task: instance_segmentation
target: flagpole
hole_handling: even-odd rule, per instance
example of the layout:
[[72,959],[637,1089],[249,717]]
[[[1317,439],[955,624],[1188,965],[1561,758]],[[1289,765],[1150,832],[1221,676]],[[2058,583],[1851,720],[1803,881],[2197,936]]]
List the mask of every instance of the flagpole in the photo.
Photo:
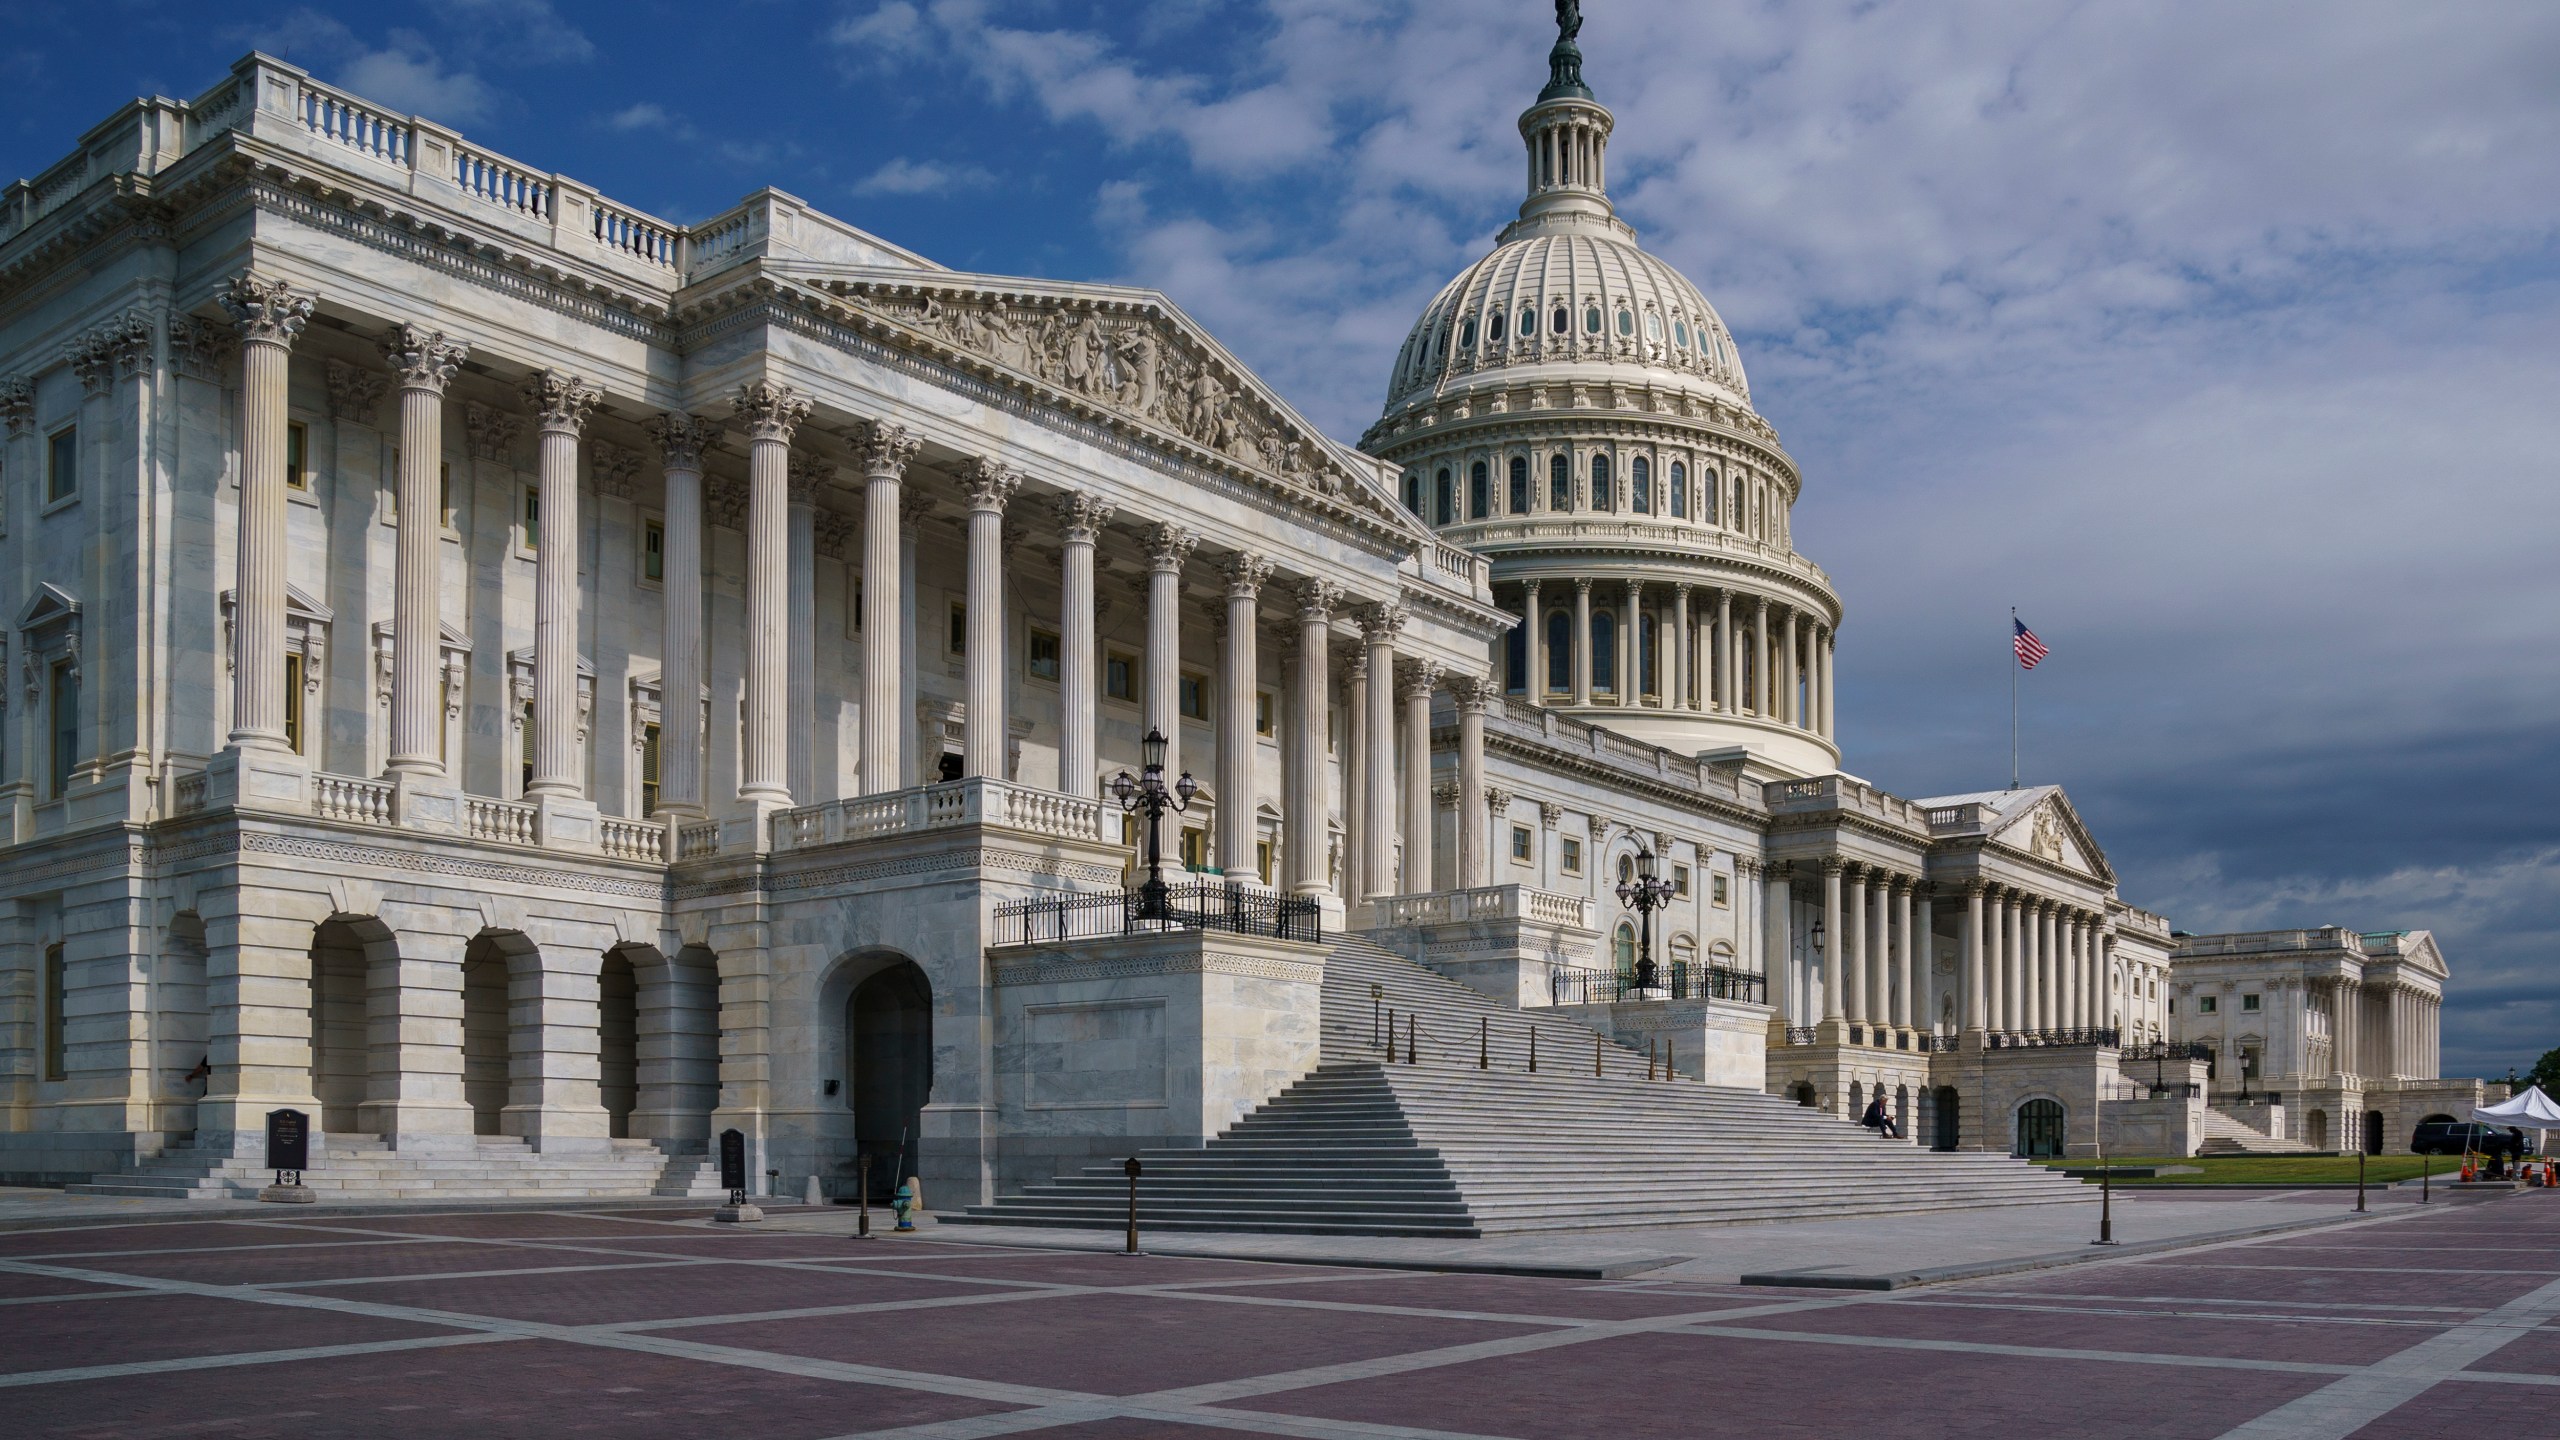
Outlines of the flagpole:
[[2021,662],[2017,647],[2017,608],[2012,606],[2012,629],[2007,638],[2012,659],[2011,668],[2012,770],[2011,791],[2019,788],[2020,767],[2019,762],[2018,681]]

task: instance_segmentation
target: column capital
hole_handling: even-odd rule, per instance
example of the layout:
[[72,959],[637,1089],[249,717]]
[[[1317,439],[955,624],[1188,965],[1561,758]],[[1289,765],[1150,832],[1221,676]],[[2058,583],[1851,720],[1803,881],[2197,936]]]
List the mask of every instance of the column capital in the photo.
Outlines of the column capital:
[[1112,502],[1086,492],[1070,491],[1055,497],[1054,509],[1063,537],[1070,543],[1093,544],[1114,513]]
[[1257,598],[1261,588],[1273,572],[1274,564],[1268,558],[1248,552],[1238,551],[1226,555],[1219,564],[1227,580],[1228,598],[1251,600]]
[[974,457],[962,466],[958,478],[969,499],[971,510],[1002,512],[1018,489],[1023,478],[1020,472],[992,458]]
[[1560,803],[1541,801],[1539,805],[1539,815],[1542,828],[1553,830],[1561,825],[1565,812]]
[[[376,407],[390,387],[390,377],[331,358],[324,366],[329,412],[332,417],[366,425],[372,424]],[[441,389],[441,382],[434,388]]]
[[1364,607],[1359,617],[1359,623],[1369,644],[1391,644],[1402,631],[1408,620],[1408,612],[1400,605],[1389,603],[1372,603]]
[[218,297],[244,341],[289,346],[304,329],[313,310],[314,297],[298,292],[286,281],[263,278],[250,272],[232,277]]
[[641,454],[603,441],[590,443],[591,471],[597,493],[603,497],[627,500],[634,497],[636,476],[642,463]]
[[512,445],[522,428],[522,418],[473,401],[465,405],[465,426],[469,450],[478,458],[508,462]]
[[577,434],[581,432],[594,406],[600,400],[600,392],[582,379],[557,370],[545,369],[526,378],[521,387],[527,403],[535,413],[542,432]]
[[643,428],[661,453],[663,464],[668,468],[699,471],[704,451],[717,442],[721,434],[721,425],[703,417],[680,411],[664,413],[646,422]]
[[1772,608],[1770,600],[1765,596],[1751,596],[1754,609],[1756,615],[1765,617]]
[[1631,577],[1626,582],[1630,604],[1637,604],[1645,586],[1645,582],[1640,578]]
[[1507,812],[1515,797],[1512,792],[1497,786],[1486,786],[1483,792],[1483,799],[1488,811],[1498,815]]
[[1462,714],[1484,715],[1500,691],[1489,676],[1477,674],[1455,676],[1451,682],[1451,688],[1458,711]]
[[[898,510],[899,521],[902,531],[910,531],[935,512],[933,497],[921,488],[903,488],[900,495]],[[894,474],[884,475],[881,471],[871,470],[869,474],[874,478],[896,478]]]
[[1426,701],[1438,687],[1442,673],[1437,665],[1427,661],[1416,661],[1400,668],[1397,675],[1397,689],[1399,697],[1409,703],[1418,699]]
[[1572,583],[1578,596],[1587,596],[1593,587],[1594,582],[1590,576],[1577,576],[1572,579]]
[[32,382],[26,376],[0,378],[0,422],[5,422],[8,435],[12,438],[23,436],[32,430],[34,422],[34,394]]
[[741,385],[735,399],[735,418],[744,424],[752,440],[770,440],[788,443],[810,412],[810,402],[790,386],[759,379]]
[[817,553],[832,558],[846,558],[848,546],[858,528],[855,517],[848,513],[821,508],[816,511],[813,520],[813,546]]
[[[920,448],[921,438],[906,427],[883,420],[872,420],[847,430],[844,437],[853,448],[858,465],[867,479],[899,480]],[[802,415],[806,413],[806,402],[800,402]]]
[[838,472],[838,466],[817,456],[804,453],[794,453],[789,459],[786,475],[787,502],[793,505],[814,505],[820,488],[833,483]]
[[1341,586],[1318,578],[1308,577],[1298,579],[1293,586],[1297,601],[1297,616],[1303,623],[1328,624],[1334,612],[1341,605],[1345,592]]
[[1819,868],[1824,877],[1828,879],[1840,876],[1847,864],[1838,856],[1824,856],[1819,859]]
[[[469,354],[467,345],[449,340],[444,332],[405,322],[393,326],[379,341],[380,353],[404,390],[427,390],[442,393]],[[334,362],[329,366],[333,404],[341,384],[338,373],[343,367]]]
[[1172,522],[1159,522],[1149,527],[1145,535],[1144,544],[1152,571],[1178,573],[1199,540],[1196,533]]
[[1367,673],[1366,651],[1360,646],[1346,646],[1340,660],[1343,682],[1348,685],[1364,683]]

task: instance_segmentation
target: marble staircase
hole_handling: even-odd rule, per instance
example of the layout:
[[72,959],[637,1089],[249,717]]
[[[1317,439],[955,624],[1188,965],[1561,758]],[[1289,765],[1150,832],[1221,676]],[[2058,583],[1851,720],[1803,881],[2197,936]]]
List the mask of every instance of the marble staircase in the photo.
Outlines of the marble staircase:
[[2312,1147],[2301,1141],[2272,1136],[2240,1119],[2209,1105],[2203,1113],[2202,1136],[2197,1153],[2204,1156],[2246,1154],[2310,1153]]
[[[334,1133],[314,1136],[314,1162],[302,1180],[319,1201],[527,1200],[674,1197],[721,1199],[716,1168],[700,1147],[665,1147],[648,1140],[615,1139],[605,1151],[538,1153],[520,1138],[481,1136],[468,1150],[394,1151],[379,1135]],[[65,1187],[70,1194],[187,1200],[252,1199],[273,1180],[273,1172],[229,1154],[180,1147],[124,1172]]]

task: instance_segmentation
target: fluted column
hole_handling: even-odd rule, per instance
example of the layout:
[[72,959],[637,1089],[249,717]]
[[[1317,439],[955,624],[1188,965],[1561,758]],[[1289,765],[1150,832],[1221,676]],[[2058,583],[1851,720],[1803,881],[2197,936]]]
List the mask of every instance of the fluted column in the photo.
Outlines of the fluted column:
[[1791,1024],[1805,1009],[1796,1003],[1796,978],[1792,942],[1792,872],[1785,863],[1767,866],[1761,898],[1762,946],[1762,970],[1765,996],[1772,1007],[1771,1024],[1779,1029]]
[[1592,696],[1591,614],[1590,596],[1591,580],[1585,576],[1574,579],[1575,593],[1575,629],[1573,637],[1572,702],[1576,707],[1589,707]]
[[1750,680],[1749,713],[1766,718],[1773,718],[1770,656],[1769,601],[1764,597],[1754,599],[1752,638],[1753,649]]
[[1821,959],[1824,989],[1822,1016],[1825,1023],[1843,1021],[1846,1017],[1843,983],[1842,866],[1838,860],[1826,858],[1821,863],[1823,879],[1823,923],[1827,940]]
[[1987,982],[1985,962],[1985,888],[1978,882],[1968,882],[1964,888],[1966,906],[1961,959],[1961,1023],[1963,1028],[1979,1032],[1989,1027],[1991,1014],[1987,1001]]
[[1714,624],[1714,708],[1727,714],[1738,713],[1734,688],[1734,672],[1732,646],[1732,592],[1728,589],[1719,589],[1717,597],[1717,606]]
[[399,472],[395,478],[397,510],[393,596],[393,674],[387,769],[390,773],[442,778],[441,615],[440,573],[442,410],[445,389],[468,353],[466,347],[424,327],[402,323],[382,339],[382,352],[399,383]]
[[1418,662],[1398,674],[1398,689],[1404,708],[1405,894],[1422,894],[1434,890],[1434,804],[1430,741],[1431,699],[1439,678],[1438,668],[1427,662]]
[[1290,783],[1285,802],[1287,889],[1298,895],[1317,895],[1328,889],[1327,844],[1327,804],[1323,776],[1330,703],[1331,658],[1329,652],[1331,616],[1343,597],[1339,586],[1317,579],[1302,579],[1294,586],[1298,625],[1296,705],[1290,731]]
[[1914,1028],[1918,1008],[1915,989],[1912,881],[1898,878],[1892,887],[1893,925],[1896,937],[1895,960],[1897,981],[1892,1019],[1894,1026],[1906,1030]]
[[660,809],[678,815],[700,815],[707,809],[702,770],[704,658],[702,646],[702,453],[718,436],[718,427],[700,417],[673,411],[649,422],[648,432],[662,453],[664,481],[664,520],[660,764]]
[[1197,542],[1197,535],[1181,526],[1161,522],[1151,527],[1145,539],[1149,562],[1146,672],[1143,690],[1144,718],[1148,730],[1161,735],[1166,743],[1164,768],[1168,781],[1184,772],[1180,762],[1181,732],[1179,709],[1181,600],[1182,567]]
[[1845,986],[1843,999],[1844,1017],[1853,1024],[1866,1024],[1871,1018],[1870,975],[1867,950],[1867,872],[1863,867],[1850,866],[1845,869],[1842,923],[1831,932],[1831,945],[1840,952]]
[[1374,835],[1369,816],[1372,797],[1369,776],[1375,762],[1367,658],[1363,650],[1355,645],[1344,659],[1345,720],[1341,745],[1343,821],[1346,835],[1343,897],[1347,903],[1359,903],[1376,889],[1370,877],[1376,873],[1371,851]]
[[[787,386],[759,380],[741,387],[736,415],[750,437],[747,590],[746,690],[747,718],[740,796],[756,808],[788,807],[792,802],[787,779],[788,623],[789,580],[787,519],[790,440],[810,409],[809,402]],[[885,576],[891,587],[878,593],[882,602],[894,601],[897,569],[894,556],[884,568],[867,555],[866,586]],[[868,637],[875,647],[892,626],[868,626]],[[875,718],[866,706],[866,741]]]
[[1098,752],[1097,621],[1095,586],[1095,546],[1114,509],[1109,503],[1089,494],[1071,493],[1057,497],[1055,513],[1063,543],[1061,595],[1061,697],[1060,792],[1090,798],[1099,792]]
[[[906,706],[903,679],[906,649],[912,642],[904,610],[907,591],[902,540],[902,480],[921,442],[902,426],[877,421],[851,435],[865,479],[863,552],[864,656],[860,792],[872,795],[906,786],[903,737],[914,718]],[[798,409],[787,416],[791,426],[806,414],[806,402],[793,397]]]
[[576,797],[584,791],[578,732],[579,549],[578,452],[584,425],[599,396],[596,389],[577,377],[546,369],[526,379],[522,392],[538,423],[539,538],[536,558],[535,691],[535,757],[532,781],[526,792],[531,797]]
[[1691,692],[1690,586],[1686,584],[1674,585],[1673,637],[1671,647],[1671,673],[1665,699],[1666,707],[1677,712],[1692,709]]
[[808,804],[818,799],[815,780],[816,701],[815,530],[818,491],[835,475],[835,467],[811,455],[794,454],[788,468],[788,687],[786,719],[788,784],[797,803]]
[[2003,1028],[2012,1031],[2030,1028],[2033,1022],[2027,1006],[2029,999],[2021,923],[2023,898],[2013,892],[2004,895],[2002,903],[2001,942]]
[[1879,1026],[1891,1023],[1892,948],[1889,925],[1893,879],[1889,874],[1870,871],[1867,957],[1869,972],[1869,1022]]
[[2047,1030],[2063,1026],[2064,991],[2064,970],[2058,943],[2059,933],[2059,911],[2056,902],[2048,899],[2039,902],[2036,911],[2036,953],[2040,992],[2038,1006],[2039,1023]]
[[967,539],[965,692],[967,705],[963,767],[967,776],[1006,780],[1007,727],[1003,547],[1003,511],[1020,484],[1020,474],[998,462],[978,457],[963,466],[960,477],[969,505]]
[[1541,581],[1529,580],[1524,585],[1523,614],[1524,635],[1523,654],[1524,666],[1523,695],[1530,704],[1545,704],[1545,675],[1544,630],[1540,597]]
[[315,301],[283,282],[245,274],[232,279],[219,297],[240,334],[242,373],[240,428],[241,476],[235,563],[231,749],[290,753],[285,731],[284,679],[288,366],[290,347],[307,323]]
[[1491,884],[1488,841],[1489,817],[1482,800],[1486,787],[1484,740],[1485,714],[1498,692],[1498,683],[1485,676],[1460,676],[1452,685],[1458,720],[1458,865],[1453,888],[1467,888]]
[[1395,683],[1394,642],[1408,618],[1400,607],[1373,605],[1362,616],[1366,650],[1366,746],[1364,751],[1367,787],[1364,807],[1370,840],[1367,858],[1369,899],[1397,894],[1395,837]]
[[1219,791],[1217,805],[1219,865],[1230,880],[1259,879],[1256,851],[1257,799],[1255,791],[1257,745],[1255,724],[1258,666],[1258,594],[1273,568],[1269,559],[1239,551],[1227,556],[1221,565],[1226,578],[1226,639],[1222,664],[1223,700],[1217,726]]
[[1625,608],[1619,625],[1618,646],[1619,657],[1616,698],[1622,707],[1634,708],[1641,704],[1643,692],[1641,670],[1643,651],[1640,642],[1643,585],[1641,581],[1631,580],[1627,582]]
[[1835,705],[1834,632],[1826,627],[1823,631],[1818,655],[1820,667],[1822,698],[1821,717],[1821,733],[1825,739],[1836,739],[1835,722]]
[[1935,963],[1934,924],[1934,892],[1924,881],[1913,885],[1917,915],[1913,937],[1914,949],[1913,1027],[1921,1032],[1936,1033],[1940,1022]]

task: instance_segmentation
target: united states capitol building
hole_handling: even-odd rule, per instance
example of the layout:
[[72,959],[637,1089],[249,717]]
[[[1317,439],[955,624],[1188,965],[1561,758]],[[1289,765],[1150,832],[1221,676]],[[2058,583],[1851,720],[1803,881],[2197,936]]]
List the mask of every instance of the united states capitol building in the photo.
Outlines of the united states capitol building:
[[[1436,295],[1393,360],[1380,416],[1354,447],[1327,437],[1157,291],[954,271],[771,189],[686,227],[254,54],[194,100],[138,99],[0,202],[0,1178],[144,1193],[246,1193],[269,1111],[303,1109],[326,1137],[311,1180],[352,1194],[712,1193],[704,1147],[731,1128],[780,1194],[920,1174],[936,1208],[1073,1221],[1085,1167],[1158,1152],[1201,1219],[1493,1228],[1532,1219],[1484,1158],[1544,1124],[1572,1141],[1580,1184],[1655,1193],[1654,1219],[1741,1217],[1742,1153],[1833,1177],[1788,1203],[1845,1210],[2060,1184],[2008,1156],[2291,1146],[2402,1149],[2420,1117],[2467,1106],[2478,1085],[2434,1078],[2445,959],[2424,932],[2185,937],[2123,898],[2099,839],[2057,786],[1907,799],[1853,777],[1834,731],[1841,600],[1790,519],[1808,480],[1756,408],[1735,338],[1694,284],[1641,248],[1607,192],[1611,127],[1568,37],[1520,124],[1526,199],[1494,248]],[[1264,1132],[1361,1155],[1374,1121],[1440,1155],[1407,1212],[1347,1160],[1310,1200],[1237,1159]],[[1146,762],[1160,735],[1165,890],[1143,898]],[[1881,1095],[1899,1144],[1848,1124]]]

